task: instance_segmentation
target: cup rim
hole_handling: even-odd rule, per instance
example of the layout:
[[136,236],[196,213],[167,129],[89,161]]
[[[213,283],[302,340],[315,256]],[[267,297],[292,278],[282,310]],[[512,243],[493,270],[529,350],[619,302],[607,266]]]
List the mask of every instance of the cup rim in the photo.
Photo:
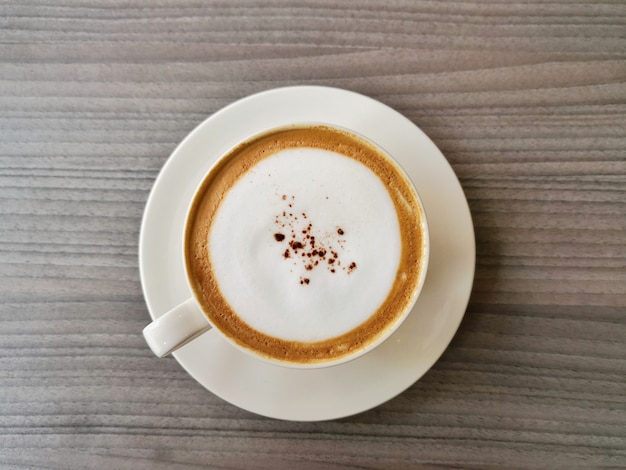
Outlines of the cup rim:
[[[252,133],[239,141],[221,153],[202,177],[193,192],[185,214],[185,220],[182,243],[182,253],[185,276],[191,295],[200,311],[213,330],[217,332],[219,336],[240,351],[251,357],[276,366],[302,370],[328,368],[343,364],[357,359],[367,354],[389,339],[397,329],[401,326],[412,311],[425,285],[430,259],[430,234],[424,204],[414,183],[402,166],[386,149],[370,138],[352,129],[331,123],[315,121],[302,121],[284,125],[274,126]],[[422,267],[412,297],[400,315],[378,335],[364,347],[350,354],[324,361],[308,362],[294,362],[271,357],[262,354],[239,343],[224,332],[213,322],[203,307],[194,289],[186,257],[187,234],[189,229],[191,212],[204,186],[206,180],[223,159],[227,157],[236,149],[258,138],[283,130],[298,129],[312,127],[325,127],[349,134],[376,148],[399,172],[409,184],[416,198],[421,216],[422,246]]]

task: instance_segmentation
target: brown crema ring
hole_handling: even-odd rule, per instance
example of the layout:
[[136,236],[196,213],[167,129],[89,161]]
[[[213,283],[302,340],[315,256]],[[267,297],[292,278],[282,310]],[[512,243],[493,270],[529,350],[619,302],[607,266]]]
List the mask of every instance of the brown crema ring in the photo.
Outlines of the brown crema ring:
[[[299,364],[314,364],[336,360],[366,348],[387,332],[413,303],[425,266],[425,239],[422,209],[413,186],[396,164],[381,151],[363,139],[343,130],[321,126],[283,128],[260,135],[236,147],[216,163],[202,183],[192,203],[187,220],[184,250],[188,277],[192,288],[210,322],[232,341],[258,355],[283,362]],[[208,242],[212,222],[225,196],[241,177],[260,161],[282,150],[302,147],[328,150],[355,159],[377,174],[387,189],[396,209],[400,228],[401,250],[399,266],[394,283],[384,302],[370,318],[354,329],[337,337],[317,342],[291,341],[269,336],[251,327],[239,317],[223,296],[211,265]]]

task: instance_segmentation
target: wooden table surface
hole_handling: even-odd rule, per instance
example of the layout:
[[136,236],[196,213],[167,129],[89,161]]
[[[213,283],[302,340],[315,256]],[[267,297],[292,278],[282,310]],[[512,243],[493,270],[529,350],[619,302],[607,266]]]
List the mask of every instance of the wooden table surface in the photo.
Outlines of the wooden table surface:
[[[234,469],[565,468],[626,467],[626,7],[622,0],[584,1],[336,1],[62,0],[1,3],[0,9],[0,468],[184,469],[205,467]],[[140,334],[149,319],[138,274],[138,239],[142,212],[156,175],[178,142],[207,116],[239,98],[273,87],[302,84],[330,85],[363,93],[394,107],[423,129],[441,149],[460,179],[471,208],[477,240],[476,279],[466,316],[451,345],[433,368],[409,390],[372,411],[330,422],[304,423],[278,421],[243,411],[213,395],[188,376],[174,359],[155,359]]]

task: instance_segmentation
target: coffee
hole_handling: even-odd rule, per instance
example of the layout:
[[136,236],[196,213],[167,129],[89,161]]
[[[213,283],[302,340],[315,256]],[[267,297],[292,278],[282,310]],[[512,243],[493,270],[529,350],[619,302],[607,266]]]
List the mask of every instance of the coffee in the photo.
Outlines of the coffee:
[[185,256],[189,281],[203,310],[213,324],[235,343],[264,357],[299,364],[308,364],[332,361],[366,348],[388,332],[414,302],[426,268],[427,238],[423,213],[412,185],[389,157],[365,140],[346,131],[324,126],[310,126],[279,129],[259,136],[240,145],[220,159],[203,182],[191,206],[185,236]]

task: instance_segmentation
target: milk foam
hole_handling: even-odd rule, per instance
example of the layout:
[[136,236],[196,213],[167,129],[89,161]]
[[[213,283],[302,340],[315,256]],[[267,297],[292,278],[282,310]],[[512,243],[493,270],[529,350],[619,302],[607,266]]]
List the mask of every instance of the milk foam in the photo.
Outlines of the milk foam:
[[394,282],[400,261],[401,247],[400,229],[394,205],[386,188],[374,172],[354,159],[330,151],[310,148],[285,149],[262,160],[240,178],[225,196],[213,221],[208,237],[209,250],[215,275],[225,298],[242,320],[255,329],[270,336],[291,341],[313,342],[335,337],[353,329],[373,315],[386,298]]

